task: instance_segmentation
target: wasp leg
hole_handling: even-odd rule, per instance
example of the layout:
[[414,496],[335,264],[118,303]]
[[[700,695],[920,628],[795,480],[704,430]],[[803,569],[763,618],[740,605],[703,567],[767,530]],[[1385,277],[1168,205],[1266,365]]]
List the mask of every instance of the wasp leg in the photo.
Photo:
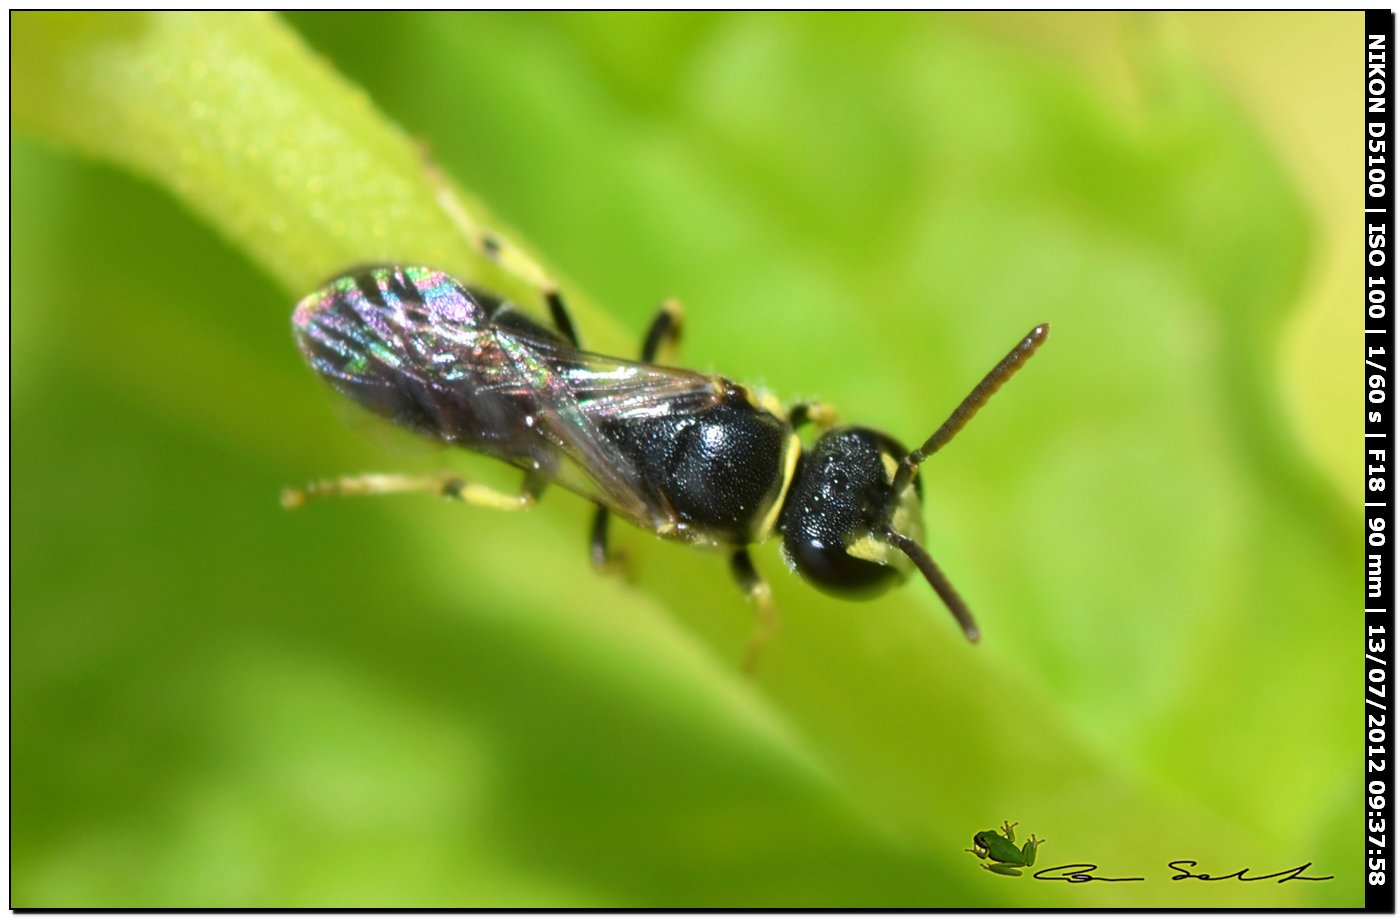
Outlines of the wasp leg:
[[822,431],[828,430],[838,422],[837,410],[828,403],[817,401],[804,401],[795,404],[789,409],[788,416],[789,424],[796,429],[808,423],[814,424]]
[[606,508],[599,506],[596,510],[593,522],[590,539],[590,559],[595,570],[605,574],[616,574],[626,578],[630,575],[629,557],[626,552],[608,548],[608,526],[610,514]]
[[552,320],[558,332],[575,348],[580,348],[580,342],[570,314],[562,297],[557,288],[552,288],[543,292],[549,308]]
[[600,571],[606,570],[610,561],[607,543],[607,535],[609,511],[600,505],[596,510],[592,526],[590,541],[590,558],[594,568]]
[[420,142],[420,151],[426,176],[442,211],[478,254],[534,287],[545,301],[556,329],[573,347],[580,347],[577,332],[556,282],[534,259],[499,235],[479,223],[471,216],[451,182],[432,159],[426,143]]
[[751,676],[756,675],[762,650],[779,626],[780,618],[776,607],[773,602],[771,588],[754,566],[747,549],[741,548],[736,550],[731,557],[731,570],[736,580],[755,606],[757,615],[755,630],[747,647],[744,660],[744,670]]
[[282,490],[281,505],[287,509],[298,508],[311,499],[333,496],[368,495],[420,492],[439,495],[479,506],[503,510],[527,510],[535,504],[538,494],[527,479],[526,487],[518,494],[505,493],[480,484],[470,482],[454,474],[442,473],[425,475],[372,474],[317,481],[302,488],[289,488]]
[[653,319],[643,340],[640,359],[646,363],[653,363],[662,349],[672,350],[677,347],[684,321],[684,309],[678,300],[670,299],[664,301]]
[[521,495],[527,497],[532,504],[537,502],[543,494],[549,483],[548,479],[537,471],[527,471],[524,476],[521,487]]

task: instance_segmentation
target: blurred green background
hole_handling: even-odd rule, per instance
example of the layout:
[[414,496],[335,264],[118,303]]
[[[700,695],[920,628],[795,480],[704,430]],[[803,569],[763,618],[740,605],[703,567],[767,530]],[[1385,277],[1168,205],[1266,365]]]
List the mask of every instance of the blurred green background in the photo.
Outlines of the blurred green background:
[[[13,15],[12,246],[12,906],[1355,906],[1361,904],[1360,521],[1355,346],[1360,336],[1355,163],[1362,14],[954,15],[46,15]],[[1052,321],[1048,346],[924,472],[929,549],[975,608],[986,637],[970,647],[922,582],[863,605],[828,600],[785,571],[773,544],[756,553],[785,619],[756,680],[738,669],[753,617],[718,558],[617,528],[636,565],[633,583],[593,575],[586,556],[587,505],[558,489],[530,515],[505,515],[417,497],[329,502],[288,515],[276,503],[282,485],[358,471],[452,468],[511,482],[476,460],[415,449],[345,417],[293,348],[288,320],[294,300],[349,263],[394,259],[434,263],[528,297],[475,262],[433,206],[411,137],[565,279],[587,343],[628,354],[660,298],[678,295],[689,309],[683,363],[839,407],[844,416],[919,442],[1031,324]],[[990,875],[963,849],[1005,819],[1045,839],[1039,866],[1085,861],[1144,883],[1072,885]],[[1185,857],[1213,874],[1314,865],[1322,883],[1172,882],[1165,862]]]

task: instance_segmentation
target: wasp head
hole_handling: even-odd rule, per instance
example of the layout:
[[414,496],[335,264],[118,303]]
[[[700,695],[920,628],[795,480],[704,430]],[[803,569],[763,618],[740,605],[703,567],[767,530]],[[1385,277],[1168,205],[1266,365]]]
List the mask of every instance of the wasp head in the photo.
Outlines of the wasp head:
[[908,452],[890,436],[867,428],[837,428],[822,435],[800,462],[778,525],[784,537],[783,551],[791,566],[824,592],[848,596],[872,596],[905,579],[911,566],[918,568],[956,619],[971,642],[980,636],[969,609],[922,545],[920,465],[950,441],[995,393],[1038,349],[1050,333],[1048,323],[1034,327],[964,398],[945,422],[919,448]]
[[831,430],[819,438],[800,460],[780,524],[787,560],[803,577],[824,591],[844,596],[874,596],[906,578],[911,567],[909,558],[892,545],[887,534],[892,525],[916,539],[921,536],[920,485],[917,478],[897,496],[891,491],[900,460],[908,452],[889,436],[869,428],[849,427]]
[[905,580],[914,568],[920,570],[958,620],[971,641],[979,635],[966,606],[923,548],[922,487],[912,454],[890,436],[866,427],[836,428],[822,435],[800,461],[778,526],[783,536],[783,552],[790,565],[812,584],[828,594],[851,598],[870,598]]

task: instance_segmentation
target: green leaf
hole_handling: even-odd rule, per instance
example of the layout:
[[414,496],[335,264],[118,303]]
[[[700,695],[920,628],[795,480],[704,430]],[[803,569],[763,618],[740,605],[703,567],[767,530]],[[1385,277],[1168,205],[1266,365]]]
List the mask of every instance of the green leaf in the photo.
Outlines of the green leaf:
[[[1354,665],[1347,651],[1359,521],[1298,450],[1269,376],[1309,243],[1309,222],[1269,148],[1206,70],[1149,22],[1129,47],[1141,80],[1125,98],[956,17],[776,15],[295,15],[292,25],[262,14],[15,14],[15,125],[44,145],[117,165],[160,189],[15,139],[14,440],[13,660],[15,906],[1357,906]],[[637,573],[632,584],[593,575],[584,552],[588,507],[559,490],[529,515],[505,515],[422,500],[343,501],[284,515],[275,504],[280,485],[333,474],[457,465],[490,479],[491,466],[444,455],[393,456],[342,423],[289,342],[290,303],[348,264],[398,260],[434,264],[534,303],[532,287],[482,261],[443,208],[413,136],[465,186],[468,223],[503,231],[479,196],[548,254],[590,345],[627,354],[659,299],[674,293],[687,303],[686,364],[837,404],[845,417],[917,443],[1033,323],[1053,322],[1046,348],[924,472],[930,550],[976,609],[986,638],[970,648],[922,583],[861,606],[827,599],[787,574],[772,546],[758,553],[785,619],[754,681],[738,670],[753,618],[718,558],[619,530]],[[1043,839],[1038,866],[1090,860],[1142,884],[1056,884],[990,875],[965,851],[973,834],[1011,819]],[[1174,857],[1220,872],[1314,861],[1326,884],[1208,885],[1167,881]],[[170,201],[172,196],[228,241],[224,247]]]

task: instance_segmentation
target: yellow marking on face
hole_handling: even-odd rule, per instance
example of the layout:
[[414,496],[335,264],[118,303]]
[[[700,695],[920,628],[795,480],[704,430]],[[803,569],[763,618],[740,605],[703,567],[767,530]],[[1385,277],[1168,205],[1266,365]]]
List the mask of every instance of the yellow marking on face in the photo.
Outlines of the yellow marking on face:
[[886,473],[887,479],[892,484],[895,477],[900,463],[890,453],[881,453],[881,461]]
[[783,468],[780,486],[768,511],[759,523],[753,534],[752,542],[760,543],[767,539],[775,527],[795,476],[796,465],[802,449],[800,440],[795,432],[791,432],[783,456]]
[[901,495],[891,515],[890,524],[893,529],[916,540],[921,541],[924,529],[923,524],[921,503],[917,493],[911,484]]
[[848,544],[845,548],[846,554],[856,558],[882,565],[888,564],[889,556],[889,545],[886,541],[879,539],[873,534],[866,534]]

